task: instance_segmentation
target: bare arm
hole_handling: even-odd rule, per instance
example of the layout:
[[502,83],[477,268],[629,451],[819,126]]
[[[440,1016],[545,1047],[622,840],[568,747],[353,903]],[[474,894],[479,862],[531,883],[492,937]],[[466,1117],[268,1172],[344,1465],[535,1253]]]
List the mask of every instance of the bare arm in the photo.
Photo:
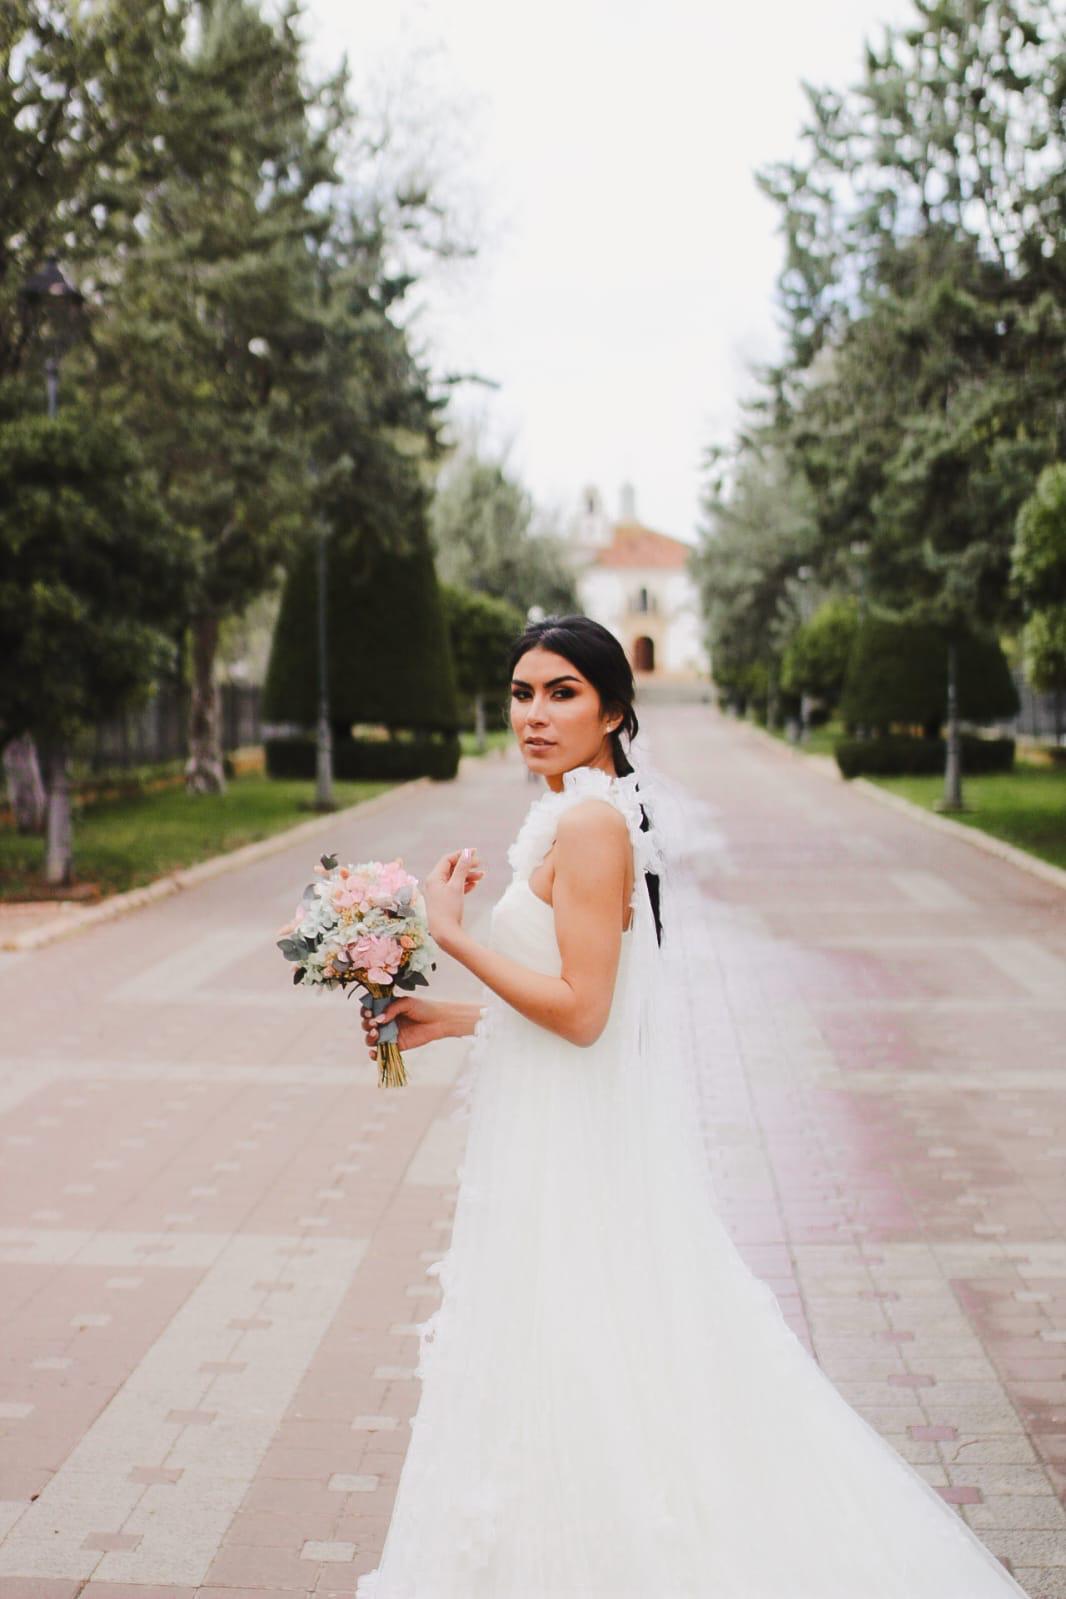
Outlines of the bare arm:
[[461,896],[444,881],[440,894],[427,895],[433,935],[437,943],[523,1016],[575,1044],[589,1046],[600,1036],[609,1013],[621,947],[624,892],[630,846],[626,821],[609,802],[588,798],[565,812],[560,818],[556,835],[553,904],[562,969],[559,977],[538,973],[512,958],[477,942],[461,925]]

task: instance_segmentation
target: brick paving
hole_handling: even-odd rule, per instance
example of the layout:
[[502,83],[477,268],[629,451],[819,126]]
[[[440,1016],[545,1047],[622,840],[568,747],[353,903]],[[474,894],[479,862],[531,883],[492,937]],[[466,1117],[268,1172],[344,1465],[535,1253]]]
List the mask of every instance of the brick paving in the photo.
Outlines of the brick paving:
[[[506,880],[505,849],[534,793],[516,762],[493,758],[465,767],[458,783],[398,792],[392,805],[338,823],[337,839],[303,844],[39,952],[0,955],[0,1599],[255,1599],[274,1594],[352,1595],[358,1574],[376,1564],[417,1398],[415,1328],[438,1300],[430,1266],[447,1246],[465,1130],[455,1083],[465,1046],[451,1041],[411,1055],[409,1088],[382,1092],[361,1049],[355,1002],[292,990],[272,941],[319,849],[405,859],[421,873],[443,849],[476,842],[490,874],[469,908],[476,927]],[[716,1184],[733,1237],[841,1391],[964,1515],[1035,1599],[1066,1599],[1066,1045],[1066,894],[874,801],[706,707],[649,710],[657,756],[716,806],[719,836],[704,869],[718,964],[707,980],[716,1072],[707,1098]],[[438,974],[439,993],[472,995],[475,988],[455,966]]]

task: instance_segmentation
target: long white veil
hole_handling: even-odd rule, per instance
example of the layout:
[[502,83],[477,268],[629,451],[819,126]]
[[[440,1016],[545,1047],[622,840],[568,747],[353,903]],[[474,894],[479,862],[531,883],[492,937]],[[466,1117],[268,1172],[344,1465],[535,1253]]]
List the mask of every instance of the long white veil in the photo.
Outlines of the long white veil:
[[653,758],[650,740],[642,730],[629,744],[627,753],[648,825],[646,860],[637,864],[657,876],[660,943],[651,906],[653,887],[637,897],[637,947],[629,978],[639,988],[641,1065],[671,1102],[682,1136],[699,1140],[701,1163],[714,1198],[712,1163],[716,1150],[714,1120],[719,1104],[717,1068],[722,1050],[736,1047],[723,1036],[729,1027],[728,1001],[713,921],[702,885],[723,857],[723,840],[713,807],[665,773]]

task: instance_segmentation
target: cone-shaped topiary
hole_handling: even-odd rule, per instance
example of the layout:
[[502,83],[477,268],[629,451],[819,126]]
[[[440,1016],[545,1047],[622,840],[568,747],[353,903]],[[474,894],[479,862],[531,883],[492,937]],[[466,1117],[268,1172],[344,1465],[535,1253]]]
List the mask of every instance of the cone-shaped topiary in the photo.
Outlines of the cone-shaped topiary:
[[[330,718],[334,733],[338,775],[348,762],[344,749],[354,723],[384,724],[393,733],[455,736],[459,720],[453,665],[442,603],[424,524],[408,531],[410,551],[400,556],[361,539],[330,540],[327,552],[327,621]],[[318,710],[317,551],[310,542],[293,563],[282,597],[264,686],[263,713],[267,723],[296,724],[309,732],[316,726]],[[439,744],[427,744],[426,770],[440,776]],[[417,765],[416,746],[406,747],[405,776]],[[388,746],[383,746],[383,774],[389,759]],[[361,775],[369,775],[361,758]]]
[[[930,626],[868,616],[858,629],[850,656],[839,708],[844,724],[885,731],[894,725],[920,726],[933,737],[946,717],[947,677],[947,643],[942,633]],[[959,716],[966,721],[982,723],[1012,717],[1019,710],[1018,694],[1002,649],[996,640],[969,635],[959,640],[958,661]]]

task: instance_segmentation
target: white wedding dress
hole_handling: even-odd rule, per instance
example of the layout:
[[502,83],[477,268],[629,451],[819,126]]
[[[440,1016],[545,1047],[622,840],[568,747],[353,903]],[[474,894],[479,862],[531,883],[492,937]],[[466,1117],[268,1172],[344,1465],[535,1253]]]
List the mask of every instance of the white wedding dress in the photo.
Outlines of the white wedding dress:
[[552,908],[529,887],[529,874],[549,849],[561,810],[588,799],[609,800],[626,815],[635,852],[633,919],[622,949],[608,1024],[592,1047],[575,1047],[493,997],[475,1036],[468,1075],[468,1135],[450,1249],[436,1267],[443,1291],[439,1307],[420,1330],[420,1399],[379,1566],[358,1580],[357,1599],[1002,1599],[1025,1592],[950,1505],[845,1401],[786,1322],[771,1290],[750,1272],[716,1213],[679,1034],[662,1015],[662,962],[671,958],[668,895],[661,954],[643,871],[660,863],[655,830],[642,832],[638,780],[580,767],[534,803],[509,854],[514,878],[492,910],[492,945],[539,972],[561,971]]

